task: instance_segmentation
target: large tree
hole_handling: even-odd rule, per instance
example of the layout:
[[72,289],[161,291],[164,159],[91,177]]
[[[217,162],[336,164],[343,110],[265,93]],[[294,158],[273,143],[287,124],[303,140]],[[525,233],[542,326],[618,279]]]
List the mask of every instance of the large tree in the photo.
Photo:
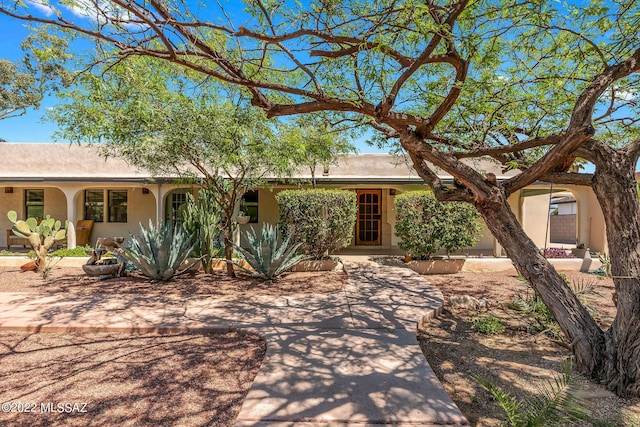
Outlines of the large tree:
[[[116,47],[121,57],[136,55],[157,57],[250,91],[252,104],[262,109],[269,117],[329,111],[378,129],[385,137],[397,141],[408,154],[416,171],[433,189],[438,199],[466,201],[474,205],[516,266],[549,307],[572,346],[578,366],[619,394],[640,394],[640,272],[640,214],[633,171],[640,152],[636,115],[631,114],[637,100],[640,42],[637,37],[639,4],[631,0],[581,5],[581,9],[544,0],[518,2],[478,1],[323,1],[315,3],[247,1],[246,11],[203,10],[200,19],[184,3],[155,0],[143,4],[117,0],[93,2],[95,20],[75,19],[63,9],[55,18],[37,17],[7,1],[0,10],[8,16],[71,28],[100,43]],[[603,332],[525,233],[507,203],[507,197],[539,179],[593,186],[605,215],[617,297],[617,315],[611,328]],[[487,155],[521,172],[502,183],[460,160]],[[566,173],[577,155],[595,164],[595,174]],[[439,180],[431,164],[448,172],[462,185],[451,189]],[[248,22],[240,27],[233,13]]]
[[37,109],[47,93],[53,92],[70,83],[72,77],[65,67],[67,60],[71,59],[67,52],[68,44],[65,39],[48,33],[44,29],[37,34],[30,35],[21,45],[25,55],[20,61],[14,62],[4,59],[0,59],[0,120],[20,116],[26,113],[29,108]]
[[223,224],[227,271],[230,276],[235,275],[231,262],[233,249],[232,243],[240,200],[247,191],[265,183],[267,178],[273,176],[289,176],[296,165],[287,154],[291,141],[281,134],[279,123],[267,119],[262,111],[251,107],[240,92],[219,87],[184,73],[171,64],[149,58],[130,58],[113,66],[102,68],[96,73],[83,73],[78,79],[78,86],[59,95],[64,100],[49,111],[49,118],[57,122],[60,128],[55,137],[72,142],[94,143],[99,147],[102,155],[123,157],[131,164],[150,172],[157,177],[177,177],[207,189],[225,217]]

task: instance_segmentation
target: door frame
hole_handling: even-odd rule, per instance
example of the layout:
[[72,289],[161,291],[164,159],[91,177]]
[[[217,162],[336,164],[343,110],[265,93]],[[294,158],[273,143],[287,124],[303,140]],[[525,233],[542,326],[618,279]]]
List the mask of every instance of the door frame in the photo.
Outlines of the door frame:
[[[382,189],[356,189],[357,197],[357,214],[355,232],[355,244],[359,246],[380,246],[382,242]],[[360,209],[360,196],[364,194],[370,194],[378,196],[377,210],[377,214],[373,213],[374,212],[361,214]],[[377,222],[377,238],[372,240],[360,240],[360,232],[363,227],[367,228],[367,222]],[[376,231],[372,229],[372,233]]]

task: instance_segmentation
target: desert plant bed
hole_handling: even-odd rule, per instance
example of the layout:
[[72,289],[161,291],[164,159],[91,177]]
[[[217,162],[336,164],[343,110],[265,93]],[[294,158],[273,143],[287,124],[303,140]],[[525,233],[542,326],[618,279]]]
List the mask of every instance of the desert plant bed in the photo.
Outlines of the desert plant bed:
[[[440,317],[431,321],[425,329],[419,333],[419,340],[426,358],[447,391],[473,426],[483,427],[507,425],[505,415],[489,392],[474,380],[474,376],[485,378],[520,400],[536,393],[561,370],[562,362],[572,355],[563,339],[555,335],[553,325],[544,326],[531,315],[513,308],[513,300],[531,298],[532,294],[514,272],[463,272],[455,274],[428,276],[428,280],[442,291],[445,298],[445,309]],[[623,399],[610,394],[600,385],[583,378],[581,384],[584,401],[589,412],[588,418],[576,425],[583,426],[635,427],[640,425],[640,398]],[[580,272],[565,272],[567,279],[579,289],[592,289],[584,297],[590,310],[595,310],[600,323],[606,328],[615,314],[615,306],[612,300],[614,285],[611,279]],[[484,331],[478,326],[485,323],[488,317],[504,324],[504,332]]]

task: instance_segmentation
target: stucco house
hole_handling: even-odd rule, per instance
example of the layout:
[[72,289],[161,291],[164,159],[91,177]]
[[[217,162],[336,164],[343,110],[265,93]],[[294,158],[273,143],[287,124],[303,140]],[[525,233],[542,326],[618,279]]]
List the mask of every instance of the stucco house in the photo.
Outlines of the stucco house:
[[[47,215],[76,224],[81,220],[94,220],[88,242],[92,244],[101,236],[128,236],[129,232],[137,233],[139,222],[157,221],[171,218],[185,199],[186,192],[196,191],[171,176],[154,177],[133,167],[121,159],[100,157],[93,146],[53,143],[0,143],[0,156],[3,166],[0,170],[0,229],[8,230],[12,227],[5,213],[14,209],[21,218]],[[401,158],[385,154],[354,154],[341,157],[336,165],[318,169],[315,174],[318,187],[348,189],[357,192],[359,214],[350,250],[389,252],[398,251],[395,233],[395,196],[406,191],[428,188]],[[551,195],[556,193],[569,194],[576,200],[575,241],[597,251],[607,250],[603,217],[593,192],[588,188],[573,186],[552,187],[546,183],[536,183],[511,196],[509,201],[525,230],[539,247],[549,246],[549,228],[548,221]],[[244,207],[251,215],[251,224],[241,225],[241,229],[266,223],[277,223],[279,216],[275,194],[284,189],[310,186],[311,172],[302,170],[284,184],[277,176],[266,186],[244,195]],[[486,228],[478,243],[465,253],[502,256],[503,251]],[[473,164],[486,172],[493,172],[499,180],[507,177],[497,163],[488,159]],[[0,233],[0,249],[7,246],[5,233]],[[442,174],[442,180],[452,180],[447,174]]]

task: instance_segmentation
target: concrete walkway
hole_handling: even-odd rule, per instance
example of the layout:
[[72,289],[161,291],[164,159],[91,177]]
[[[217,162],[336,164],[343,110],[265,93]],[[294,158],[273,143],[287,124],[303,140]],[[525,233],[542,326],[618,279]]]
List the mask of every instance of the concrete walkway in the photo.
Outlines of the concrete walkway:
[[467,421],[444,390],[425,359],[417,343],[415,333],[417,324],[436,315],[443,305],[442,294],[410,269],[366,263],[359,257],[344,257],[349,275],[349,284],[344,291],[327,294],[278,297],[258,297],[242,300],[196,296],[190,298],[119,295],[74,296],[61,294],[0,293],[0,329],[18,329],[38,331],[173,331],[239,328],[257,331],[268,343],[265,359],[237,418],[237,426],[366,426],[385,425],[410,426],[467,425]]

